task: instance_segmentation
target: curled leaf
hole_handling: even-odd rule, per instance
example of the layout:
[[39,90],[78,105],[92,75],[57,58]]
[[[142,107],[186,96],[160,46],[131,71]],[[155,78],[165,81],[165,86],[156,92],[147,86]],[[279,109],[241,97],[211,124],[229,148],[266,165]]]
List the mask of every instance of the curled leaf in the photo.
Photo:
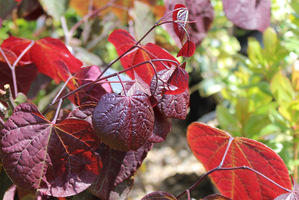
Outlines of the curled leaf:
[[182,4],[176,4],[174,8],[173,15],[173,22],[174,20],[173,27],[176,34],[179,38],[182,43],[186,34],[186,24],[188,20],[188,14],[189,12],[186,6]]
[[196,49],[195,43],[190,40],[187,40],[183,46],[180,50],[177,55],[177,57],[181,56],[186,57],[190,57],[195,53],[195,49]]

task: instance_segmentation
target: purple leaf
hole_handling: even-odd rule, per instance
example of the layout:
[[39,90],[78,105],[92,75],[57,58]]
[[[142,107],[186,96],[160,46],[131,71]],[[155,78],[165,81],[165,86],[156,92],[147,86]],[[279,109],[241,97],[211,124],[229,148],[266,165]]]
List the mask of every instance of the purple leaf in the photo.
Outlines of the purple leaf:
[[58,124],[53,124],[46,119],[33,104],[25,103],[16,107],[13,114],[6,122],[0,133],[0,155],[3,160],[3,165],[8,175],[18,187],[28,190],[38,190],[46,195],[62,197],[76,194],[88,188],[98,175],[101,167],[101,158],[94,152],[99,143],[89,123],[83,120],[69,119],[65,120]]
[[113,93],[108,93],[103,96],[98,103],[94,111],[92,119],[93,125],[96,132],[99,138],[107,145],[116,150],[123,151],[136,150],[144,144],[151,135],[154,127],[154,114],[152,106],[150,101],[147,95],[143,93],[137,93],[131,96],[124,96]]
[[67,118],[74,119],[79,119],[84,120],[92,124],[92,115],[96,106],[96,103],[94,102],[85,102],[85,103],[77,107],[71,112]]
[[226,17],[231,21],[237,26],[244,29],[249,30],[258,30],[262,32],[270,25],[271,11],[271,1],[269,0],[252,0],[248,1],[234,0],[222,0],[223,4],[223,7]]
[[110,195],[109,200],[126,200],[132,188],[134,183],[134,179],[132,178],[128,179],[127,179],[116,186],[113,191],[111,191]]
[[190,98],[188,89],[186,89],[185,92],[181,93],[182,94],[171,95],[165,94],[158,98],[158,102],[157,106],[162,113],[163,113],[165,117],[179,119],[185,119],[187,114],[187,110],[189,103],[189,98]]
[[96,180],[89,189],[92,193],[100,198],[107,199],[109,198],[111,192],[117,185],[130,178],[141,165],[147,154],[150,150],[153,144],[147,143],[138,149],[139,150],[133,151],[123,152],[111,149],[111,148],[103,144],[100,147],[97,151],[100,155],[103,161],[103,168],[100,174]]
[[166,138],[171,129],[171,125],[172,123],[171,119],[165,117],[157,107],[154,107],[155,120],[153,134],[149,137],[148,141],[154,143],[159,143],[163,142]]

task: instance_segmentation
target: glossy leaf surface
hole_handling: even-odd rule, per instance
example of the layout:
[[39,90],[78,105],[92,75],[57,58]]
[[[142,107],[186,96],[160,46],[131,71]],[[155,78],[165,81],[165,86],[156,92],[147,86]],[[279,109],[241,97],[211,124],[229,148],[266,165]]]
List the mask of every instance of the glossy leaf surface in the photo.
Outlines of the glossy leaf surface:
[[148,194],[141,199],[142,200],[176,200],[176,199],[173,195],[163,191],[155,191],[157,192],[153,192],[149,194]]
[[65,120],[58,124],[53,124],[43,117],[34,105],[27,103],[19,105],[5,124],[0,134],[0,154],[3,161],[3,165],[7,173],[16,185],[23,189],[32,190],[37,190],[48,195],[60,197],[74,195],[90,186],[98,175],[101,167],[101,160],[95,152],[99,144],[90,124],[84,120],[69,119]]
[[[232,136],[221,130],[199,123],[195,122],[188,127],[187,138],[190,147],[193,153],[204,166],[207,171],[219,166],[222,160],[230,139],[232,140],[225,158],[222,167],[232,167],[247,166],[263,174],[282,186],[289,189],[291,188],[291,182],[288,175],[288,171],[282,159],[272,150],[263,144],[259,142],[249,139],[240,137],[232,138]],[[240,170],[216,171],[210,175],[217,187],[223,195],[235,199],[273,199],[286,191],[276,186],[268,180],[249,170],[239,169]]]
[[270,25],[271,9],[271,1],[269,0],[253,0],[249,1],[233,0],[222,0],[223,4],[223,7],[226,17],[230,20],[237,26],[247,30],[258,30],[262,32]]
[[98,103],[94,111],[92,119],[93,125],[96,131],[99,138],[107,145],[116,150],[125,151],[136,150],[144,144],[151,135],[154,127],[154,113],[150,102],[147,95],[143,93],[137,93],[131,96],[124,96],[113,93],[108,93],[103,96]]
[[108,199],[111,193],[115,187],[131,177],[137,170],[141,165],[147,154],[150,150],[153,144],[147,143],[135,151],[122,152],[120,151],[114,150],[107,146],[103,144],[99,147],[97,151],[103,159],[103,168],[100,175],[92,185],[89,189],[93,194],[101,198]]

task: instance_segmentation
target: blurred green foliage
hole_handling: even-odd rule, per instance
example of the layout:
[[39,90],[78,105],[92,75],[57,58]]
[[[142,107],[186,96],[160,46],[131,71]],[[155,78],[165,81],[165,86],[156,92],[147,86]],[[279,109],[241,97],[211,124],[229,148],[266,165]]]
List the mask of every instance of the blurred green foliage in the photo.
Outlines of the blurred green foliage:
[[287,1],[276,1],[272,0],[272,13],[271,26],[262,35],[260,41],[253,37],[248,37],[248,42],[247,55],[240,54],[241,47],[235,36],[244,33],[236,31],[235,27],[225,18],[220,1],[212,1],[215,9],[215,20],[212,28],[194,59],[200,64],[199,71],[202,75],[203,79],[196,87],[202,96],[214,95],[218,99],[218,104],[216,110],[218,123],[220,128],[233,134],[233,136],[241,136],[261,141],[276,151],[284,160],[290,171],[298,181],[298,167],[299,163],[298,154],[299,132],[299,62],[298,58],[299,44],[299,4],[297,0]]

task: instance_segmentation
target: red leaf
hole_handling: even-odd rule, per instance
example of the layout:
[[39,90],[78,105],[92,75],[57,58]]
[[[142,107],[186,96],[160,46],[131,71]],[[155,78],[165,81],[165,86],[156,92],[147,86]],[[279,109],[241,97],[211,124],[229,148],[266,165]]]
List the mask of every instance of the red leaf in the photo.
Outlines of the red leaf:
[[[156,68],[157,73],[158,72],[162,70],[167,69],[165,66],[170,67],[176,63],[178,65],[180,64],[177,59],[173,56],[166,50],[155,44],[151,43],[147,43],[144,47],[144,49],[146,49],[150,58],[153,59],[162,59],[171,60],[169,61],[163,61],[153,62]],[[175,62],[170,62],[173,61]]]
[[[136,41],[127,31],[120,29],[119,29],[112,32],[109,37],[108,40],[110,42],[116,47],[117,52],[119,56],[121,55],[135,45]],[[150,60],[150,58],[146,52],[142,50],[137,47],[136,47],[126,55],[120,60],[123,67],[126,69],[137,64]],[[154,73],[153,67],[149,64],[145,64],[135,68],[126,72],[133,80],[134,78],[134,71],[148,84],[149,84]]]
[[124,89],[125,89],[127,95],[130,96],[134,94],[138,91],[140,91],[148,95],[149,97],[151,94],[151,93],[149,85],[144,82],[136,72],[135,75],[135,79],[129,82],[128,82],[124,85]]
[[153,192],[148,194],[141,199],[142,200],[177,200],[176,197],[173,196],[173,195],[163,191],[155,191],[157,192]]
[[113,93],[108,93],[103,96],[98,103],[93,114],[92,120],[94,128],[96,131],[99,138],[107,145],[112,148],[116,150],[123,151],[136,150],[142,146],[147,140],[151,136],[154,126],[154,113],[151,104],[147,95],[143,93],[137,93],[131,96],[124,96]]
[[34,46],[30,50],[30,55],[31,59],[35,64],[40,72],[50,77],[58,84],[61,80],[66,81],[70,74],[79,71],[79,70],[83,64],[71,54],[64,44],[60,40],[48,37],[46,37],[35,42]]
[[17,106],[10,118],[6,122],[0,133],[0,154],[3,161],[3,165],[7,173],[16,185],[21,188],[29,190],[37,190],[51,196],[62,197],[76,194],[88,188],[98,175],[101,167],[101,160],[95,152],[95,150],[98,146],[98,141],[89,123],[82,120],[70,119],[65,120],[58,124],[53,124],[43,117],[36,107],[31,104],[26,103]]
[[292,191],[291,191],[288,193],[283,194],[275,198],[274,200],[298,200],[299,198],[299,186],[297,182],[295,182],[297,181],[293,179],[293,187]]
[[[35,41],[34,45],[24,55],[21,60],[21,64],[27,64],[32,62],[36,65],[39,72],[44,74],[54,79],[56,83],[59,83],[61,80],[66,81],[70,74],[78,71],[83,64],[71,54],[65,46],[60,40],[48,37]],[[31,43],[31,40],[24,39],[11,36],[2,43],[1,47],[8,49],[15,53],[17,57],[22,53],[27,46]]]
[[173,23],[173,27],[176,34],[179,38],[182,43],[186,34],[186,24],[188,20],[188,14],[189,12],[186,6],[181,4],[176,4],[174,8],[173,15],[172,17],[174,22],[176,22],[177,23]]
[[[188,8],[189,14],[189,21],[193,22],[188,24],[188,30],[187,30],[190,37],[190,40],[194,42],[196,46],[200,45],[202,41],[205,37],[207,33],[207,32],[210,28],[214,18],[214,14],[213,7],[210,0],[164,0],[167,12],[172,11],[173,11],[176,4],[184,4]],[[173,34],[173,27],[170,25],[166,25],[165,27],[174,39],[179,47],[181,43],[177,38],[175,34]]]
[[[126,55],[120,60],[122,65],[124,69],[128,69],[128,68],[143,62],[148,61],[152,59],[167,59],[171,61],[157,61],[153,62],[153,66],[154,65],[157,72],[166,69],[174,64],[172,61],[179,64],[179,62],[169,53],[164,49],[152,43],[149,43],[144,46],[139,45],[139,46],[135,48]],[[108,39],[108,41],[112,43],[115,47],[119,56],[121,55],[135,45],[136,41],[127,31],[119,29],[111,33]],[[143,81],[150,85],[151,80],[155,72],[151,64],[147,63],[139,66],[131,70],[127,71],[127,74],[133,79],[135,80],[134,71],[140,76]]]
[[270,25],[271,11],[271,1],[269,0],[258,0],[246,1],[244,2],[240,0],[222,0],[223,4],[223,7],[226,17],[230,20],[237,26],[244,29],[249,30],[258,30],[262,32]]
[[[31,40],[21,38],[13,37],[15,36],[10,36],[8,39],[4,40],[2,44],[1,45],[2,48],[7,49],[15,53],[16,57],[20,55],[24,50],[31,42]],[[27,51],[21,59],[20,62],[21,65],[28,64],[32,63],[32,61],[29,54],[29,51]],[[9,63],[12,65],[13,65],[13,62]]]
[[103,168],[101,173],[89,189],[93,194],[100,198],[109,199],[111,192],[116,186],[120,184],[124,181],[129,179],[137,170],[141,165],[147,154],[149,152],[153,145],[149,143],[147,143],[135,151],[131,150],[127,152],[123,152],[111,149],[111,148],[103,144],[98,149],[97,151],[100,155],[103,161]]
[[177,88],[176,90],[168,90],[164,93],[167,94],[179,94],[183,93],[187,88],[188,90],[189,77],[188,73],[184,70],[186,63],[182,63],[182,65],[174,68],[174,70],[172,74],[168,80],[168,84]]
[[[108,83],[106,79],[102,81],[98,82],[90,86],[86,87],[79,91],[74,95],[69,98],[71,101],[77,105],[81,105],[85,102],[91,101],[98,102],[99,100],[104,94],[113,92],[110,83]],[[73,90],[83,85],[91,82],[97,79],[98,77],[101,73],[100,68],[97,66],[89,66],[87,67],[83,67],[74,75],[69,83],[68,82],[68,87],[72,90]]]
[[183,46],[180,50],[177,55],[177,57],[181,56],[186,57],[191,57],[195,52],[196,47],[194,43],[195,42],[190,41],[192,40],[187,40]]
[[[191,149],[194,154],[198,159],[203,164],[207,171],[218,167],[223,158],[224,153],[230,140],[232,139],[232,141],[224,161],[222,167],[232,167],[247,166],[263,174],[277,183],[286,188],[291,188],[291,183],[289,177],[287,168],[281,158],[272,150],[263,144],[259,142],[249,139],[240,137],[232,138],[232,136],[225,132],[200,123],[195,122],[188,127],[187,136],[188,142]],[[272,199],[285,192],[283,190],[261,176],[251,171],[238,169],[240,170],[219,171],[212,173],[210,176],[222,194],[233,199]]]

